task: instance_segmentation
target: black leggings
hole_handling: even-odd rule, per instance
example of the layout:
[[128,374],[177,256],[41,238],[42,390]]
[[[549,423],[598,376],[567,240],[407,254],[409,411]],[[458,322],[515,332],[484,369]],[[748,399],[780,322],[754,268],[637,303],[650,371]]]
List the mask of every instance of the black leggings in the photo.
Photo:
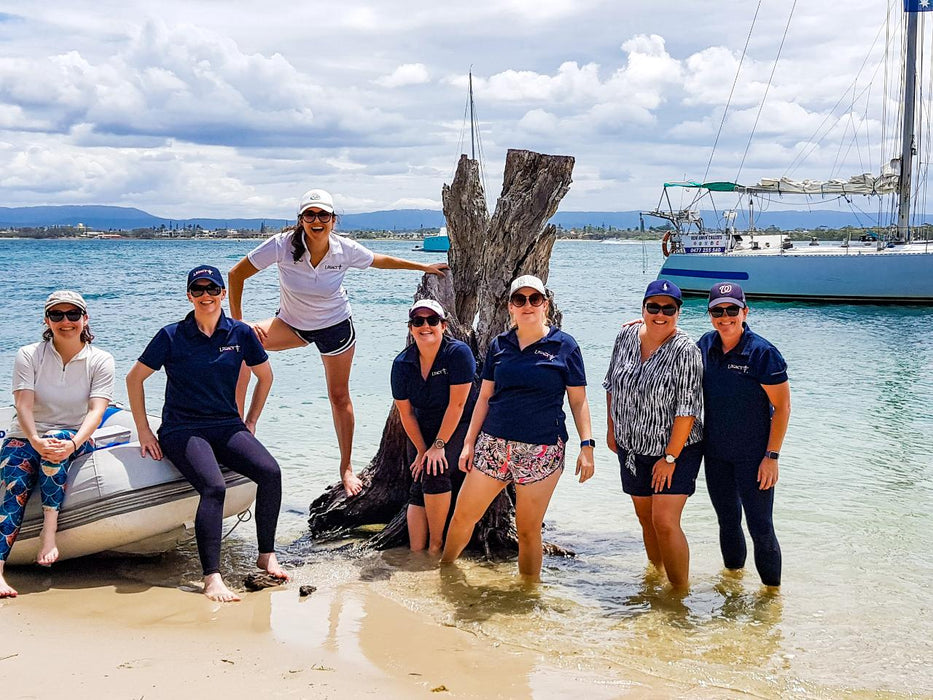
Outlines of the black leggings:
[[757,474],[761,459],[741,460],[725,460],[705,456],[705,470],[708,492],[718,517],[720,546],[725,567],[731,569],[740,569],[744,567],[747,553],[746,541],[742,528],[742,512],[744,508],[748,529],[754,545],[754,556],[756,567],[763,583],[769,586],[779,586],[781,582],[782,555],[772,522],[773,501],[775,488],[760,490],[757,480]]
[[258,547],[260,554],[273,552],[277,522],[281,500],[281,474],[277,462],[260,442],[241,423],[240,425],[177,430],[160,437],[159,441],[165,455],[200,494],[195,523],[195,533],[204,576],[219,572],[223,513],[226,485],[218,462],[255,482],[258,486],[255,508]]

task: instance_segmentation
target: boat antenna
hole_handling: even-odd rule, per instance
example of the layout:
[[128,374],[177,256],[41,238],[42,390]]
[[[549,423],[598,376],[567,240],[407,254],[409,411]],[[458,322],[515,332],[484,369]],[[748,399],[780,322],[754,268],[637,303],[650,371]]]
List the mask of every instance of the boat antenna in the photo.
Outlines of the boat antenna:
[[470,122],[471,152],[471,159],[476,160],[475,149],[475,108],[473,94],[472,71],[472,65],[469,71],[469,100]]
[[902,134],[901,168],[899,184],[899,200],[896,242],[901,243],[908,242],[910,237],[909,222],[911,199],[911,173],[914,148],[914,132],[916,84],[917,24],[917,13],[907,11],[907,42],[905,60],[905,77]]

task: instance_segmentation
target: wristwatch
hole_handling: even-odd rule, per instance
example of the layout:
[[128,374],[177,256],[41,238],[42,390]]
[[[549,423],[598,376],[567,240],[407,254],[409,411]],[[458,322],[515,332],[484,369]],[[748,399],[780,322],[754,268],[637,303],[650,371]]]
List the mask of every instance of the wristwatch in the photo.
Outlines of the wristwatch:
[[437,449],[444,449],[446,444],[446,441],[442,439],[438,438],[433,442],[433,447]]
[[673,464],[676,462],[677,458],[674,456],[670,454],[665,454],[664,458],[666,463],[669,464]]
[[586,440],[582,440],[580,444],[580,448],[587,447],[591,447],[595,448],[596,446],[596,440],[594,439],[588,439]]
[[781,454],[777,451],[773,451],[769,450],[765,452],[765,457],[770,458],[768,459],[778,460],[780,455]]

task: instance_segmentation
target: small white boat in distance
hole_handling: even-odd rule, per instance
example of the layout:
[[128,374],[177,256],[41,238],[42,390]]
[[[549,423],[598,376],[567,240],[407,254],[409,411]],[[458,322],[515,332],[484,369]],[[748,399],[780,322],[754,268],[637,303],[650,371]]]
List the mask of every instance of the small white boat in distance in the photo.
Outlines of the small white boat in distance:
[[[109,551],[127,554],[155,554],[170,550],[193,535],[193,523],[199,499],[197,492],[166,458],[160,461],[141,457],[135,426],[130,412],[119,407],[111,407],[94,436],[98,446],[94,452],[78,459],[69,468],[65,500],[60,514],[57,541],[61,560]],[[28,503],[23,524],[7,560],[10,566],[35,563],[39,547],[42,513],[39,495],[34,491]],[[223,516],[230,517],[249,509],[255,497],[256,484],[243,476],[224,469],[227,488]],[[0,408],[0,438],[4,437],[15,415],[13,407]],[[154,430],[159,422],[159,418],[149,417]]]

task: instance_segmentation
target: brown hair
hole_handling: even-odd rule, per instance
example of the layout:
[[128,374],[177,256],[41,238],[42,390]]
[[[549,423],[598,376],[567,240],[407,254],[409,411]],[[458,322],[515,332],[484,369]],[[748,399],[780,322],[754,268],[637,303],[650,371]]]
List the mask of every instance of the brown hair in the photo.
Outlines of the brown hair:
[[[299,215],[297,223],[293,226],[287,228],[284,230],[292,230],[292,235],[291,240],[293,261],[296,263],[300,261],[306,250],[303,228],[301,224],[301,216]],[[335,228],[339,219],[337,213],[332,213],[332,219]]]

